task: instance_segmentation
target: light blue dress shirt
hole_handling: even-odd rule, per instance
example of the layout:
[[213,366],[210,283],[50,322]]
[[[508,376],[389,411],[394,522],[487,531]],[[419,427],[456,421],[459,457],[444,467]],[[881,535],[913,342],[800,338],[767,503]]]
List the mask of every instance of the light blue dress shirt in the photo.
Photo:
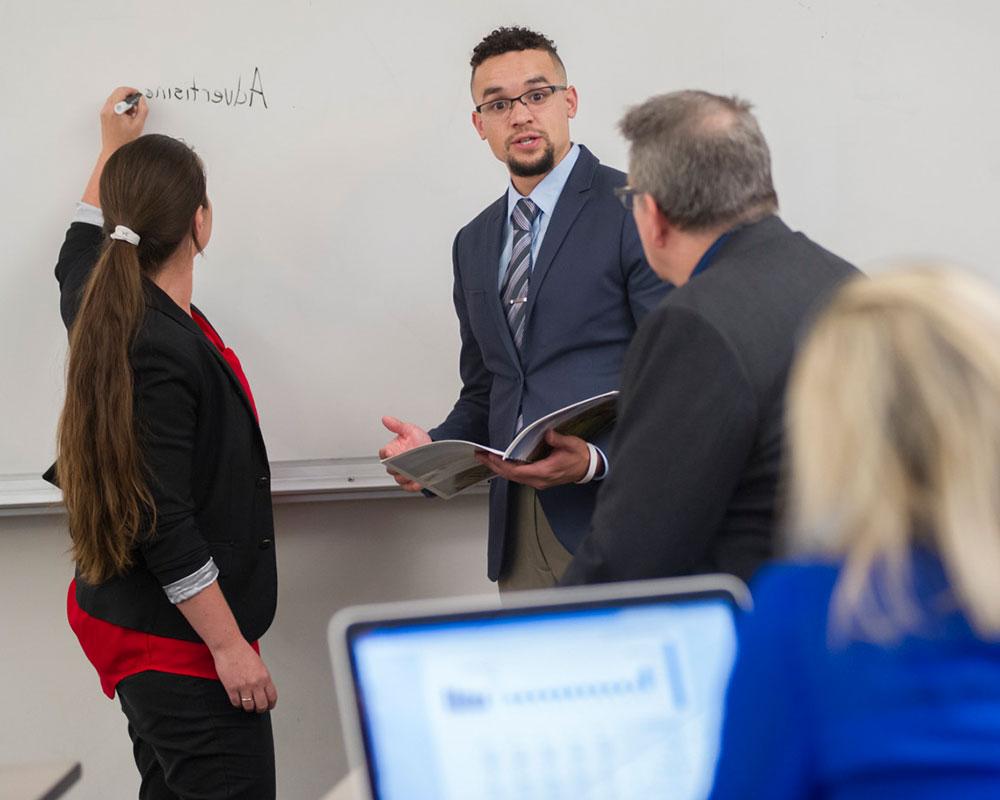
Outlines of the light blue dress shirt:
[[[532,223],[532,242],[531,246],[532,266],[536,261],[539,250],[553,212],[570,174],[578,158],[580,150],[579,145],[573,144],[569,151],[563,158],[535,188],[528,196],[540,211]],[[503,245],[499,262],[498,287],[502,286],[504,276],[511,257],[513,242],[513,228],[511,217],[517,202],[523,197],[511,183],[508,189],[508,206],[504,226]]]

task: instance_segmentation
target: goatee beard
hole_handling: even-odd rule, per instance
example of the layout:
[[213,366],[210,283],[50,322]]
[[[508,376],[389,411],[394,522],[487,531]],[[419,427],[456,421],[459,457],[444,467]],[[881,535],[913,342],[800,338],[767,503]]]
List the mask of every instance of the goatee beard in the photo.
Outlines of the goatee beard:
[[517,177],[533,177],[546,174],[552,170],[554,166],[554,147],[549,142],[538,161],[531,163],[526,163],[518,161],[513,156],[509,156],[507,162],[508,167],[511,174]]

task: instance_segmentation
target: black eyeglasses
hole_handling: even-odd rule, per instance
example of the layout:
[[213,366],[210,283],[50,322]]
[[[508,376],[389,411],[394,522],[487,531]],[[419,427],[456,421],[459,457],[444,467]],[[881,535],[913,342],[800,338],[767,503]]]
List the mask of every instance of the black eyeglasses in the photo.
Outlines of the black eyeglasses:
[[548,85],[536,87],[515,98],[497,98],[475,106],[475,111],[487,117],[498,119],[507,116],[513,108],[516,102],[520,102],[527,107],[539,107],[545,105],[555,92],[567,89],[566,85]]
[[613,191],[615,195],[623,205],[625,209],[631,211],[633,208],[635,195],[644,194],[642,190],[626,184],[621,186],[615,187]]

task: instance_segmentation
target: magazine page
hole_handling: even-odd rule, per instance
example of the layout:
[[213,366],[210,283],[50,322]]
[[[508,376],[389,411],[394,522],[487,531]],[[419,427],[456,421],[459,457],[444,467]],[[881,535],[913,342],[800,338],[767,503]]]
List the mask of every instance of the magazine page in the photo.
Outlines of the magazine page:
[[493,471],[478,462],[475,457],[476,452],[489,452],[503,457],[503,452],[471,442],[456,440],[442,440],[418,447],[381,461],[387,468],[421,484],[424,488],[445,499],[449,499],[459,493],[494,476]]
[[504,456],[506,460],[525,462],[535,461],[545,456],[551,449],[544,440],[545,434],[553,429],[562,434],[576,436],[583,439],[589,439],[612,425],[616,417],[617,389],[585,399],[560,409],[540,418],[526,427],[517,435]]

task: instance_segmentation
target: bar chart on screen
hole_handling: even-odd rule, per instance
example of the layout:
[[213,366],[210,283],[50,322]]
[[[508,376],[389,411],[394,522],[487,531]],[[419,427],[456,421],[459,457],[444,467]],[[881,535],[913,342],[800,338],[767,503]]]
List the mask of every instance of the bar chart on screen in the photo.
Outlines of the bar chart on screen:
[[618,642],[595,658],[592,647],[586,653],[577,646],[546,650],[538,659],[536,669],[526,668],[523,653],[511,650],[508,660],[493,654],[488,664],[478,657],[451,658],[426,670],[435,680],[424,685],[432,730],[449,762],[439,766],[445,797],[502,800],[537,798],[590,798],[654,796],[664,786],[675,786],[678,797],[688,797],[705,770],[690,742],[702,740],[697,730],[705,722],[689,702],[689,681],[679,643],[656,641],[644,636]]
[[648,800],[703,800],[712,779],[717,756],[723,692],[735,653],[735,630],[732,603],[723,597],[685,602],[668,596],[653,603],[618,608],[550,609],[518,613],[399,622],[372,629],[358,628],[355,642],[356,670],[371,780],[379,800]]

